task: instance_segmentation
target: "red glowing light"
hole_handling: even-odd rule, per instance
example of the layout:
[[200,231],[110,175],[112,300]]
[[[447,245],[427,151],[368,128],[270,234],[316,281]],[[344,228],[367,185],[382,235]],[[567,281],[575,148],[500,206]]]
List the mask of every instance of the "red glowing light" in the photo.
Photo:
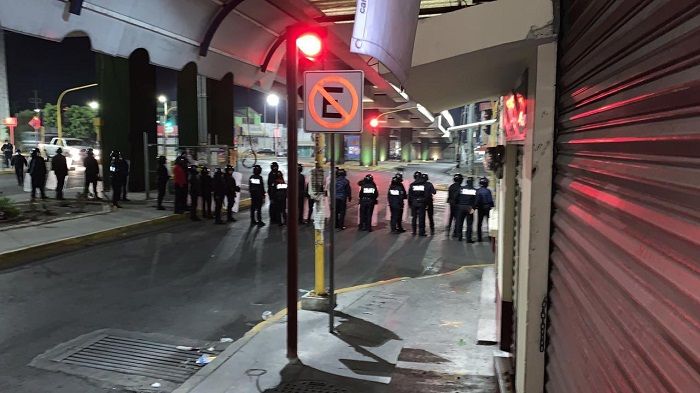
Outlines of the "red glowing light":
[[305,33],[298,37],[296,42],[297,46],[304,56],[308,58],[313,58],[317,57],[320,53],[322,49],[322,45],[321,38],[317,34],[313,33]]
[[371,127],[375,128],[378,127],[379,123],[378,119],[376,118],[372,118],[369,123]]
[[506,139],[510,141],[517,141],[525,139],[527,122],[527,99],[520,93],[515,93],[509,95],[504,98],[505,109],[503,115],[503,124],[506,134]]

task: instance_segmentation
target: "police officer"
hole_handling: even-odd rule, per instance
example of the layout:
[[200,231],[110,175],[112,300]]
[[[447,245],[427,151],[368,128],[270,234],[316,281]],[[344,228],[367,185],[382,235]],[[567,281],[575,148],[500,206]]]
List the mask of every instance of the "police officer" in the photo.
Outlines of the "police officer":
[[96,199],[100,199],[97,192],[97,183],[100,179],[100,171],[98,162],[94,156],[94,152],[92,148],[87,148],[87,156],[84,161],[83,164],[85,168],[85,175],[84,194],[87,199],[90,186],[92,184],[93,193]]
[[379,195],[376,185],[371,174],[368,174],[360,183],[359,197],[360,205],[360,218],[359,231],[365,231],[372,232],[372,220],[374,207],[377,203],[377,199]]
[[336,170],[335,192],[336,214],[336,229],[341,230],[346,229],[344,223],[347,207],[347,203],[352,200],[350,184],[346,177],[348,175],[344,169],[340,168]]
[[56,154],[52,157],[51,162],[51,167],[57,179],[56,192],[56,200],[63,200],[63,190],[65,182],[65,179],[68,174],[68,168],[65,156],[63,156],[62,152],[62,148],[56,148]]
[[122,173],[124,167],[121,162],[121,156],[120,151],[116,150],[111,152],[110,156],[111,160],[109,168],[110,174],[110,178],[112,186],[112,205],[115,207],[122,208],[118,203],[122,194],[122,187],[125,185],[122,183],[126,177]]
[[19,186],[22,187],[24,183],[24,176],[25,178],[24,171],[28,164],[26,158],[21,154],[21,150],[17,149],[14,156],[12,156],[11,164],[14,168],[18,183]]
[[271,169],[267,179],[267,187],[270,200],[269,212],[270,220],[272,224],[280,224],[280,216],[279,209],[276,202],[277,200],[273,195],[276,189],[275,186],[277,178],[277,174],[279,171],[279,167],[277,162],[272,162],[270,167]]
[[11,144],[9,140],[5,140],[5,142],[0,148],[2,152],[3,156],[3,160],[5,168],[9,168],[12,155],[13,155],[14,146]]
[[449,186],[448,193],[448,197],[447,201],[449,205],[449,220],[446,229],[448,236],[452,227],[452,223],[457,220],[457,214],[456,199],[459,194],[462,184],[463,180],[463,176],[458,173],[453,176],[453,184]]
[[226,188],[224,179],[224,175],[221,168],[216,168],[213,178],[212,182],[215,205],[215,224],[224,224],[221,218],[221,215],[223,204],[224,199],[226,195]]
[[298,189],[297,187],[298,193],[298,223],[303,225],[304,221],[303,217],[304,209],[305,195],[306,193],[302,190],[306,190],[306,182],[305,177],[303,174],[303,165],[298,163]]
[[404,200],[407,199],[406,191],[402,183],[402,178],[397,175],[392,178],[392,180],[387,195],[390,211],[390,227],[392,233],[401,233],[405,232],[402,226],[402,220],[404,208]]
[[31,177],[31,198],[32,200],[36,198],[36,189],[40,189],[41,198],[46,200],[45,189],[46,177],[47,173],[45,160],[41,156],[38,148],[34,148],[31,154],[31,158],[28,171]]
[[175,195],[175,199],[174,210],[175,214],[181,214],[185,212],[187,205],[187,193],[188,189],[187,184],[187,175],[186,166],[187,160],[184,153],[176,158],[173,170],[173,175]]
[[157,181],[157,188],[158,192],[157,201],[157,210],[165,210],[162,204],[166,192],[167,184],[170,178],[168,170],[166,164],[167,160],[165,156],[158,156]]
[[463,241],[463,228],[465,217],[467,221],[467,227],[466,234],[468,243],[473,243],[472,237],[473,217],[473,213],[476,206],[477,193],[473,186],[473,177],[468,177],[466,184],[460,187],[459,193],[456,199],[456,203],[458,215],[453,235],[453,237],[457,237],[459,241]]
[[188,169],[189,169],[189,176],[188,180],[190,201],[190,219],[193,221],[199,221],[201,220],[197,215],[198,200],[201,193],[201,184],[198,175],[197,165],[190,165]]
[[262,167],[259,165],[253,165],[253,174],[249,178],[249,192],[251,197],[250,220],[251,221],[250,225],[264,226],[265,224],[262,220],[261,210],[264,203],[265,193],[265,186],[261,175],[262,171]]
[[122,188],[121,200],[125,202],[129,202],[130,201],[127,197],[128,182],[129,170],[129,162],[120,154],[120,163],[121,167],[120,174],[122,178],[121,182]]
[[233,212],[232,210],[236,200],[236,193],[241,191],[232,175],[234,171],[234,167],[228,164],[225,168],[224,181],[226,194],[227,212],[227,222],[235,222],[236,220],[233,216]]
[[436,190],[433,184],[429,180],[429,175],[423,172],[422,176],[425,186],[425,191],[427,200],[426,211],[430,227],[431,235],[435,235],[434,214],[433,195],[436,195]]
[[202,204],[202,216],[211,219],[212,217],[212,179],[210,175],[210,171],[208,167],[203,166],[200,173],[200,185]]
[[416,235],[417,225],[419,231],[418,236],[427,236],[425,230],[425,216],[428,200],[425,183],[421,172],[416,171],[414,174],[414,181],[410,184],[408,192],[408,199],[412,214],[412,234]]
[[287,221],[287,192],[288,186],[285,181],[283,177],[283,173],[281,171],[277,171],[275,181],[273,185],[274,192],[272,194],[275,202],[276,208],[280,217],[279,225],[282,226],[286,225]]
[[488,221],[490,209],[494,207],[494,204],[491,191],[488,188],[489,182],[486,177],[482,177],[479,181],[480,188],[477,191],[477,199],[476,204],[478,217],[477,224],[477,238],[478,242],[482,242],[482,224],[485,217]]

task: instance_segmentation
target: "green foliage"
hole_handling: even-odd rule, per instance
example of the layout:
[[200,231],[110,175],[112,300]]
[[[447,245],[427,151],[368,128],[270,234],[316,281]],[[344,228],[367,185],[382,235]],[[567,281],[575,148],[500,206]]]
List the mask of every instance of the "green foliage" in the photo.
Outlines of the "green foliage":
[[86,139],[95,139],[93,120],[95,116],[95,112],[87,106],[82,106],[72,105],[66,109],[63,113],[64,120],[63,127],[64,134],[68,137],[72,137]]
[[50,128],[56,128],[56,105],[51,104],[47,103],[44,108],[42,112],[43,122],[43,126]]
[[33,131],[33,128],[27,123],[37,114],[31,110],[24,110],[16,114],[18,121],[18,125],[15,130],[16,134],[20,134],[29,131]]
[[14,202],[8,198],[4,197],[0,197],[0,220],[7,219],[11,219],[17,217],[20,213],[20,209],[16,207]]

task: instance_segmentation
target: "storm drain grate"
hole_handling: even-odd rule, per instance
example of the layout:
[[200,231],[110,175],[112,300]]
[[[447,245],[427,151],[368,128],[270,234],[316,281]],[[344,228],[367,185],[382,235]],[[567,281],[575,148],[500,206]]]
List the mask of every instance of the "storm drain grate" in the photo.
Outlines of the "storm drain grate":
[[350,391],[344,388],[334,387],[336,386],[319,381],[299,381],[297,382],[286,383],[276,388],[266,390],[265,393],[350,393]]
[[150,377],[177,382],[183,382],[199,370],[200,366],[196,365],[196,360],[200,355],[194,352],[179,350],[173,346],[140,339],[108,335],[80,349],[61,360],[64,363],[79,366],[116,372]]

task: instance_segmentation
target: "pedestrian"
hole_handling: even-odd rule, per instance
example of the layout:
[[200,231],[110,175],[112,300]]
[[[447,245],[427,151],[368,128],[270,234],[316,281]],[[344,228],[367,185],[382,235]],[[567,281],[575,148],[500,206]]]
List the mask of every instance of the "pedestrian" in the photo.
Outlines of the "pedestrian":
[[267,180],[267,187],[270,200],[269,213],[270,220],[271,224],[280,224],[280,216],[279,209],[277,205],[277,199],[273,195],[276,190],[275,184],[278,175],[279,169],[277,162],[271,162],[271,170],[269,174]]
[[477,223],[477,241],[482,243],[482,226],[484,218],[488,220],[490,213],[490,209],[494,208],[494,203],[491,191],[488,188],[489,182],[486,177],[482,177],[479,181],[480,188],[477,191],[476,205],[478,218]]
[[177,157],[173,170],[173,175],[175,195],[175,199],[174,214],[180,214],[184,213],[187,207],[187,190],[188,192],[187,184],[186,163],[186,159],[182,156]]
[[36,189],[40,189],[41,198],[46,200],[45,190],[46,176],[47,174],[46,163],[43,157],[41,156],[38,148],[34,148],[31,154],[31,158],[28,171],[31,177],[31,198],[33,201],[36,197]]
[[63,200],[63,190],[65,182],[65,179],[68,175],[68,169],[67,162],[65,157],[62,153],[62,148],[56,148],[56,154],[52,157],[51,162],[51,167],[56,177],[57,181],[56,190],[56,200]]
[[359,231],[365,231],[372,232],[372,221],[374,206],[376,205],[379,194],[375,183],[371,174],[368,174],[360,183],[359,201],[360,205],[360,218]]
[[308,202],[307,207],[308,207],[306,224],[310,224],[314,222],[314,221],[312,217],[315,204],[315,200],[313,196],[312,195],[311,196],[309,191],[311,180],[306,184],[304,191],[304,195],[306,199],[307,197]]
[[262,167],[259,165],[254,165],[253,170],[253,174],[249,178],[249,192],[251,197],[250,224],[252,226],[256,225],[261,227],[266,225],[262,220],[261,212],[265,197],[265,186],[261,175],[262,171]]
[[165,210],[165,207],[163,205],[163,201],[166,191],[168,182],[170,177],[166,164],[167,160],[165,156],[158,156],[157,182],[158,195],[157,198],[157,210]]
[[235,179],[233,176],[234,168],[230,165],[225,166],[224,181],[226,194],[227,212],[227,222],[235,222],[236,220],[233,216],[233,207],[235,203],[236,199],[236,193],[241,191],[239,187],[236,183]]
[[472,235],[473,219],[473,215],[476,205],[477,193],[473,186],[473,177],[469,176],[467,179],[466,184],[461,187],[456,202],[458,215],[453,237],[457,237],[459,241],[463,241],[463,229],[465,218],[467,222],[466,235],[468,243],[473,243]]
[[459,194],[462,184],[463,180],[463,176],[458,173],[453,176],[453,182],[448,189],[448,195],[447,202],[449,206],[449,219],[446,230],[449,235],[453,222],[457,220],[457,211],[456,200]]
[[281,171],[277,171],[274,186],[274,196],[276,208],[278,209],[278,213],[280,217],[279,225],[282,226],[286,225],[287,221],[287,192],[288,186],[285,181],[283,177],[283,173]]
[[124,187],[123,183],[126,178],[122,172],[124,167],[121,162],[121,153],[117,150],[115,150],[110,153],[111,160],[109,168],[110,174],[110,179],[112,187],[112,204],[114,207],[121,208],[121,205],[119,203],[122,193],[122,187]]
[[305,194],[306,193],[302,191],[306,189],[306,182],[305,177],[303,174],[303,165],[298,163],[298,189],[297,187],[298,193],[298,224],[304,224],[303,214],[304,210]]
[[341,230],[347,229],[344,224],[347,207],[347,203],[352,201],[350,184],[346,177],[348,173],[343,169],[340,168],[336,170],[335,192],[336,214],[336,229]]
[[397,175],[392,178],[392,180],[387,195],[390,211],[390,223],[391,233],[401,233],[405,232],[402,226],[402,220],[404,208],[404,202],[407,198],[406,191],[402,183],[402,178]]
[[189,174],[188,181],[189,192],[190,200],[190,219],[193,221],[202,221],[197,215],[198,199],[200,195],[201,191],[200,185],[200,181],[198,177],[198,171],[196,165],[190,165],[188,169]]
[[90,185],[92,185],[95,200],[96,199],[100,199],[97,192],[97,183],[100,179],[100,171],[98,162],[94,156],[94,152],[92,148],[88,148],[86,157],[83,164],[85,168],[85,177],[84,192],[86,199],[88,198]]
[[202,204],[202,216],[209,219],[213,218],[212,213],[212,179],[210,175],[210,171],[207,166],[203,166],[201,170],[200,177],[200,185]]
[[436,190],[434,186],[429,180],[429,175],[423,172],[422,177],[424,181],[426,198],[427,200],[426,209],[431,235],[435,235],[434,212],[433,197],[436,193]]
[[214,216],[215,220],[215,224],[224,224],[221,218],[223,203],[226,193],[224,175],[221,168],[216,168],[215,173],[213,177],[212,184],[213,191],[215,204]]
[[19,187],[22,187],[24,183],[25,173],[25,169],[28,165],[26,158],[21,154],[21,150],[17,149],[15,153],[12,157],[11,164],[14,168]]
[[425,229],[425,217],[428,198],[427,198],[425,182],[421,172],[416,171],[414,174],[414,181],[410,184],[408,192],[408,199],[412,214],[412,235],[416,235],[417,228],[419,236],[427,236]]
[[14,151],[14,147],[10,142],[9,140],[5,140],[4,144],[0,147],[3,157],[4,167],[8,169],[10,168],[11,159]]
[[120,172],[122,188],[122,194],[120,200],[127,202],[131,201],[127,197],[128,182],[129,172],[130,166],[128,161],[124,157],[120,155],[120,162],[121,168]]

